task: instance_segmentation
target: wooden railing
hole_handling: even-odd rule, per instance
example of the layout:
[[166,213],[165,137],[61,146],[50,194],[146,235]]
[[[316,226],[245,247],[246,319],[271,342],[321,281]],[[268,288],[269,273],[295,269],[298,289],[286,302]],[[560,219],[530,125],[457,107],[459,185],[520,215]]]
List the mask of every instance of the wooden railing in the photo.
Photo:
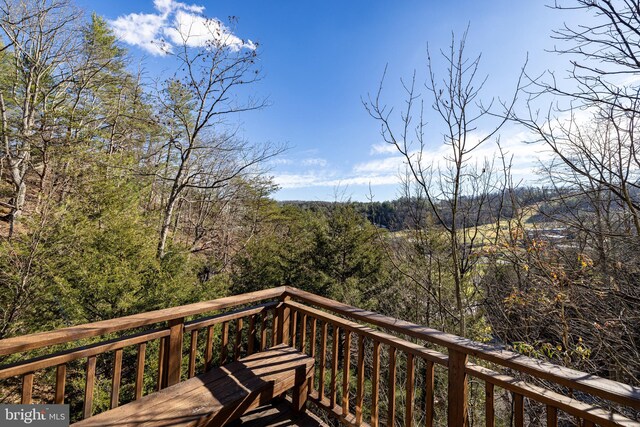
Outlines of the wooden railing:
[[[347,425],[436,425],[467,426],[471,417],[481,413],[484,420],[473,424],[492,426],[497,424],[496,416],[507,416],[516,427],[543,422],[552,427],[569,416],[575,425],[592,426],[640,425],[640,389],[527,357],[425,327],[364,310],[290,287],[272,289],[31,335],[0,340],[0,357],[27,359],[0,366],[0,391],[3,403],[9,403],[11,387],[18,386],[17,400],[23,403],[70,403],[75,398],[80,409],[76,419],[90,416],[96,412],[94,401],[97,384],[110,383],[107,410],[200,373],[278,343],[288,343],[316,358],[316,368],[311,387],[311,401],[321,411],[334,416]],[[66,382],[74,365],[83,360],[84,366],[82,396],[72,396]],[[120,395],[125,377],[129,378],[129,396],[123,400]],[[533,408],[542,409],[543,417],[537,420],[531,413]],[[157,365],[147,369],[150,354]],[[72,376],[77,383],[78,372]]]
[[[133,385],[132,400],[138,400],[145,393],[145,379],[155,378],[155,390],[159,390],[215,366],[227,363],[276,343],[277,334],[272,331],[277,322],[276,312],[285,288],[273,289],[87,324],[54,331],[0,340],[0,356],[22,356],[27,359],[30,353],[46,351],[43,355],[5,365],[0,367],[0,393],[5,394],[0,401],[7,403],[13,380],[17,377],[22,377],[19,403],[32,403],[35,376],[55,367],[55,383],[49,387],[45,383],[40,389],[43,395],[54,394],[49,400],[54,403],[68,403],[67,367],[74,362],[84,359],[85,371],[81,414],[75,420],[89,417],[95,413],[94,398],[97,379],[96,369],[98,358],[111,361],[110,369],[106,369],[111,384],[109,409],[119,406],[123,366],[123,355],[125,350],[135,348],[135,367],[127,366],[133,374]],[[48,348],[56,346],[68,346],[82,340],[109,337],[116,334],[120,336],[46,354]],[[155,369],[146,369],[148,349],[151,345],[155,346],[154,358],[157,362]],[[218,359],[214,361],[214,337],[217,333],[219,339]],[[201,368],[196,363],[199,347],[203,349]],[[195,317],[233,308],[237,309],[204,317]],[[230,324],[234,324],[234,335],[229,337]],[[248,319],[248,328],[244,327],[244,319]],[[264,302],[258,305],[246,306],[257,302]],[[183,345],[186,338],[189,343],[188,347]],[[47,393],[48,389],[53,389],[53,393]]]
[[[296,289],[287,288],[283,305],[292,312],[293,335],[304,337],[300,344],[304,349],[307,322],[311,322],[311,338],[320,329],[320,354],[312,345],[308,351],[318,359],[319,381],[313,393],[313,402],[340,417],[346,425],[363,425],[365,381],[369,381],[372,389],[368,397],[370,412],[369,422],[373,427],[382,423],[389,426],[392,419],[396,425],[435,425],[466,426],[469,420],[468,405],[470,379],[481,380],[484,384],[484,425],[496,426],[496,388],[512,393],[512,409],[507,413],[514,426],[536,424],[526,417],[525,405],[544,404],[547,426],[557,426],[562,413],[570,415],[577,426],[640,425],[640,388],[601,378],[596,376],[526,357],[516,353],[354,307]],[[446,381],[446,417],[438,422],[435,420],[434,383],[436,365],[443,368]],[[387,393],[386,414],[380,414],[379,396],[381,381],[380,361],[382,346],[386,347],[388,364],[386,383]],[[352,412],[349,405],[351,353],[356,355],[356,373],[355,404]],[[423,377],[420,391],[422,408],[416,409],[416,366],[419,362]],[[404,390],[398,390],[398,357],[404,353]],[[329,328],[332,332],[330,359],[325,354]],[[627,413],[625,415],[589,402],[599,402]],[[331,378],[327,391],[324,386],[324,376],[328,368]],[[342,373],[342,390],[338,389],[336,380],[341,367]],[[365,346],[369,343],[371,358],[369,365],[365,356]],[[342,367],[338,364],[340,340],[343,348]],[[403,397],[404,407],[398,409],[397,398],[400,393]],[[351,351],[351,342],[357,342],[357,351]],[[532,381],[515,378],[515,374],[526,377]],[[297,325],[297,317],[302,319],[301,326]],[[426,348],[438,346],[442,351]],[[544,382],[546,387],[531,382]],[[341,400],[335,396],[342,391]],[[421,412],[419,421],[416,412]]]

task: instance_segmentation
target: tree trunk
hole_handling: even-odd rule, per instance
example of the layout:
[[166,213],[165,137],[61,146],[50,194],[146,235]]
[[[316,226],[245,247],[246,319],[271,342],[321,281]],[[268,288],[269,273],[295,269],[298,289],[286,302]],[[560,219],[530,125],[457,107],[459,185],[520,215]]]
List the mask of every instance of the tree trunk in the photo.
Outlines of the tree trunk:
[[160,233],[160,237],[157,250],[157,256],[160,260],[165,256],[166,243],[170,226],[172,221],[174,209],[176,204],[177,198],[173,194],[169,200],[166,208],[165,209],[163,221]]

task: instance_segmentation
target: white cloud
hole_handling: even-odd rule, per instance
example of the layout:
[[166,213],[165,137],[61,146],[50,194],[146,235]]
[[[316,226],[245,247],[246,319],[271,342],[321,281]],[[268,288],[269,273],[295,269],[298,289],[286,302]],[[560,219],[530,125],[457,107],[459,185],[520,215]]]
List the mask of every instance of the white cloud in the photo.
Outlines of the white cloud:
[[234,50],[239,50],[243,48],[254,49],[257,47],[251,41],[245,42],[230,32],[219,20],[208,18],[183,11],[179,9],[175,14],[173,27],[164,28],[164,34],[175,44],[185,44],[191,47],[204,47],[212,44],[216,48],[228,47]]
[[[393,146],[386,146],[382,143],[370,146],[369,159],[353,164],[349,169],[341,170],[333,163],[321,158],[311,156],[299,160],[280,162],[283,167],[276,170],[274,174],[274,181],[284,190],[325,187],[330,188],[349,186],[371,186],[400,185],[406,171],[406,159],[395,150]],[[500,144],[508,162],[512,164],[512,175],[516,182],[523,181],[529,184],[536,184],[540,177],[535,173],[541,162],[551,159],[551,154],[544,144],[526,144],[532,139],[531,135],[517,128],[504,128]],[[469,165],[476,164],[481,166],[485,161],[494,162],[496,169],[502,168],[501,154],[494,140],[485,142],[475,150],[468,160]],[[451,157],[451,147],[443,144],[438,144],[422,152],[422,164],[425,168],[431,165],[435,168],[439,167],[443,169],[447,167],[447,158]],[[468,145],[478,142],[481,134],[478,132],[468,135]],[[418,154],[414,151],[409,154],[414,160]]]
[[327,161],[325,159],[321,158],[306,158],[308,159],[303,159],[301,163],[302,163],[303,166],[316,166],[323,167],[327,165]]
[[153,14],[139,14],[133,13],[131,14],[119,17],[114,21],[109,22],[116,36],[124,42],[128,44],[137,46],[145,50],[154,55],[163,55],[170,49],[159,36],[160,31],[165,21],[162,16]]
[[292,188],[301,188],[323,186],[325,182],[331,181],[325,176],[313,173],[295,174],[297,173],[283,173],[279,174],[275,174],[273,178],[276,184],[285,189]]
[[109,23],[114,32],[123,42],[140,47],[153,55],[162,55],[172,52],[175,46],[183,44],[192,47],[201,47],[212,46],[216,48],[228,48],[233,50],[248,49],[254,50],[257,46],[251,41],[244,41],[235,35],[220,21],[214,18],[207,18],[203,16],[204,6],[192,5],[172,0],[154,0],[154,6],[158,13],[146,14],[133,13],[121,16]]
[[272,159],[270,163],[274,166],[289,165],[294,165],[308,167],[318,167],[322,168],[327,166],[327,160],[323,158],[310,157],[310,158],[297,159],[287,158],[278,158]]
[[[525,132],[512,129],[503,131],[500,143],[504,156],[513,161],[513,168],[523,171],[529,168],[531,174],[532,166],[549,159],[551,154],[545,145],[526,143],[531,140],[531,135]],[[390,155],[365,162],[359,163],[354,166],[354,171],[360,173],[369,173],[404,172],[406,164],[406,160],[403,156],[399,155],[392,145],[393,150],[387,151]],[[476,163],[481,164],[486,160],[495,162],[497,167],[501,167],[500,150],[494,140],[484,142],[467,157],[469,164]],[[420,154],[423,168],[432,165],[436,167],[446,167],[447,162],[452,156],[451,146],[441,144],[430,149],[426,149]],[[478,143],[481,135],[478,131],[467,136],[467,147]],[[379,144],[373,146],[372,155],[382,153],[384,148]],[[416,159],[419,153],[414,151],[409,153],[412,159]]]
[[368,173],[397,173],[404,169],[405,161],[404,157],[398,156],[392,156],[384,159],[380,159],[356,164],[353,168],[354,172],[367,174]]
[[389,159],[383,159],[366,163],[357,164],[348,171],[339,171],[323,157],[304,157],[295,161],[286,160],[277,162],[282,166],[275,173],[273,179],[282,189],[294,189],[324,187],[332,188],[354,185],[363,186],[370,186],[396,184],[400,182],[399,173],[402,162],[401,158]]
[[270,161],[270,164],[274,166],[281,165],[289,165],[294,163],[292,159],[286,158],[275,158]]
[[370,185],[374,186],[381,185],[394,185],[400,183],[400,177],[396,174],[378,174],[347,176],[336,176],[335,174],[317,173],[310,173],[298,174],[284,173],[282,174],[276,174],[273,178],[276,184],[285,189],[305,188],[316,187],[336,187],[352,185]]
[[370,155],[379,154],[384,154],[397,153],[397,148],[393,145],[388,143],[382,142],[380,143],[374,144],[371,146]]
[[399,175],[395,174],[388,174],[386,175],[369,175],[350,177],[345,179],[339,180],[335,180],[336,185],[372,185],[370,186],[398,184],[401,182]]
[[206,7],[195,5],[190,5],[172,0],[154,0],[154,7],[163,14],[166,15],[170,14],[173,11],[179,9],[185,10],[196,13],[202,13]]

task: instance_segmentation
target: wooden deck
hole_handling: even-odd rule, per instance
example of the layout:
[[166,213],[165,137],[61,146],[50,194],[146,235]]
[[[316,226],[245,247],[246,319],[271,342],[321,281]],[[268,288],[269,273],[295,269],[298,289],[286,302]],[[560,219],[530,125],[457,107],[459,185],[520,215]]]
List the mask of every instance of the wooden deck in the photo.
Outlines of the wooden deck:
[[309,411],[297,414],[293,412],[290,401],[284,400],[280,400],[272,403],[255,409],[247,413],[239,419],[229,424],[228,427],[325,427],[329,426]]
[[303,408],[308,391],[308,383],[314,364],[314,359],[286,345],[281,344],[263,352],[256,353],[236,361],[181,382],[122,406],[85,419],[72,425],[79,427],[104,427],[108,426],[131,427],[162,427],[177,426],[186,427],[226,425],[254,408],[270,403],[273,399],[290,390],[292,395],[293,408]]
[[[513,352],[365,310],[291,287],[281,287],[30,335],[0,340],[0,356],[9,356],[13,362],[0,366],[0,390],[7,379],[14,388],[19,379],[23,386],[10,400],[14,403],[74,403],[74,419],[99,421],[102,413],[109,413],[122,406],[121,389],[127,386],[134,403],[156,398],[175,385],[255,354],[259,358],[275,346],[286,345],[315,360],[314,376],[309,377],[309,405],[349,426],[379,426],[382,420],[394,420],[396,425],[467,426],[471,379],[484,388],[484,412],[486,427],[501,425],[499,417],[512,419],[515,427],[529,426],[528,404],[544,409],[547,427],[557,427],[568,422],[586,427],[640,426],[640,388],[531,358]],[[234,426],[319,426],[326,425],[308,412],[295,416],[281,401],[256,409],[250,408]],[[104,403],[98,411],[93,396],[100,393],[102,402],[110,394],[109,410]],[[438,410],[437,403],[446,403],[446,410]],[[514,403],[504,407],[505,396]],[[447,381],[435,380],[438,372]],[[55,375],[42,375],[47,369]],[[55,348],[62,343],[67,349]]]

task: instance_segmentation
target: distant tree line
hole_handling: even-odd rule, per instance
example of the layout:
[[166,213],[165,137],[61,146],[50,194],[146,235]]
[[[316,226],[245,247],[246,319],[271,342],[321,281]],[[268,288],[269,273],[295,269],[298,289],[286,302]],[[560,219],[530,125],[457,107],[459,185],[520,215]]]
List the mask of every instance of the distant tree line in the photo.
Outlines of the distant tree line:
[[[349,205],[372,224],[390,231],[397,231],[414,228],[415,222],[410,208],[420,202],[416,198],[406,197],[401,197],[394,200],[381,202],[377,201],[364,202],[354,201],[347,201],[343,202],[337,201],[284,201],[279,203],[284,206],[293,206],[314,212],[327,214],[333,210],[345,205]],[[507,219],[513,218],[515,211],[511,199],[503,200],[496,194],[491,194],[489,203],[483,206],[480,212],[478,221],[480,225],[489,224],[494,220],[498,211],[502,211],[502,216]],[[538,187],[523,187],[514,188],[513,195],[518,206],[534,205],[549,199],[557,190]],[[452,212],[448,210],[445,200],[436,203],[442,207],[443,215],[443,221],[449,225],[452,221]],[[474,196],[461,196],[460,199],[462,204],[474,204]]]

